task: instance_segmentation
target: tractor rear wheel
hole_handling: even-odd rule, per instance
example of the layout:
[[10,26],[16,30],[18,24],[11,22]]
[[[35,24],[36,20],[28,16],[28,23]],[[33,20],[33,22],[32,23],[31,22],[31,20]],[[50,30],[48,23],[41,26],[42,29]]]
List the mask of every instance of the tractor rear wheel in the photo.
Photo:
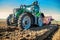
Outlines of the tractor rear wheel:
[[31,16],[30,15],[26,13],[22,13],[19,17],[18,22],[18,26],[20,29],[21,31],[22,29],[25,30],[29,29],[32,24],[32,20],[33,21]]

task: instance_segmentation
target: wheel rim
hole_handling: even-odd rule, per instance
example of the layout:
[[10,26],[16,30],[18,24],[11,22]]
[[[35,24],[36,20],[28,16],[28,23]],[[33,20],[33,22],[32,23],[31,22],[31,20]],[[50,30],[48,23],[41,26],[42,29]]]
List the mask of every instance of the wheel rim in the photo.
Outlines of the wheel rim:
[[39,27],[42,27],[43,23],[42,19],[40,18],[39,17],[38,22]]
[[29,16],[25,16],[22,21],[22,25],[25,30],[29,28],[30,28],[31,24],[31,20]]

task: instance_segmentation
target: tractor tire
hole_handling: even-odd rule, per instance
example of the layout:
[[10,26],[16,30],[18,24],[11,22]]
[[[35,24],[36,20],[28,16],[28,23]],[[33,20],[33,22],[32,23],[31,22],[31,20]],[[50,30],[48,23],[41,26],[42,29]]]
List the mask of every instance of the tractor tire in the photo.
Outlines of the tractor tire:
[[19,17],[18,22],[18,26],[20,29],[18,30],[26,30],[30,28],[32,24],[33,20],[33,18],[30,14],[29,16],[29,13],[22,13]]
[[38,20],[38,26],[41,27],[43,26],[43,21],[41,17],[39,17]]
[[12,14],[10,14],[7,19],[7,25],[10,26],[11,24],[10,19],[12,18]]
[[45,17],[44,14],[45,13],[41,13],[41,17],[44,18]]

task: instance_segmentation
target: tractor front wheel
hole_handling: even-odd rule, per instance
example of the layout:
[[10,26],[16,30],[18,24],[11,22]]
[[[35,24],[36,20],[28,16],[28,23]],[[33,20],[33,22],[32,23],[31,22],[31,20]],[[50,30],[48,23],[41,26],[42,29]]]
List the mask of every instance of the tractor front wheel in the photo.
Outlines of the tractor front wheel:
[[38,20],[38,26],[41,27],[43,26],[43,21],[41,17],[39,17]]
[[32,24],[32,18],[29,14],[25,13],[23,13],[19,16],[18,23],[18,27],[20,27],[20,29],[24,29],[25,30],[29,29]]

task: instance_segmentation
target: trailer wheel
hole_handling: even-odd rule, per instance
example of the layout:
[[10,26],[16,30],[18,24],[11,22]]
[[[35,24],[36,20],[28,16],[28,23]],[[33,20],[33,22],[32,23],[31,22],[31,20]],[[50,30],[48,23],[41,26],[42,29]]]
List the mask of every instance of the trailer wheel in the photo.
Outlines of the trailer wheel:
[[18,28],[19,26],[22,31],[22,29],[25,30],[29,29],[32,24],[32,18],[29,14],[25,13],[23,13],[19,16],[18,23]]

